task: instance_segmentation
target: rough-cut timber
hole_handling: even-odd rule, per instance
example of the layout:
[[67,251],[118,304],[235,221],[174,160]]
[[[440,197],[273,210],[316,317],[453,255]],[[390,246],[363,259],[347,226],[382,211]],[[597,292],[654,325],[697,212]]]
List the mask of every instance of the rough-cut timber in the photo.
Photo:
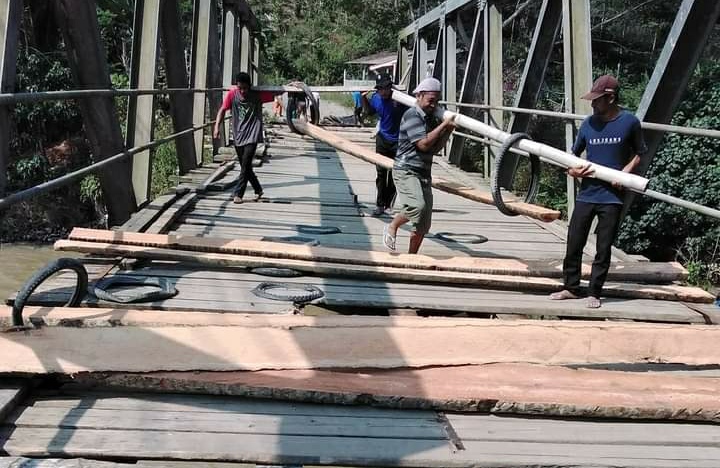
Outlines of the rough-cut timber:
[[81,386],[116,390],[226,395],[327,404],[359,404],[390,408],[537,415],[567,417],[679,420],[720,422],[720,378],[580,369],[523,364],[489,364],[476,366],[438,367],[418,369],[370,370],[351,372],[316,370],[296,370],[216,373],[210,372],[161,372],[141,374],[84,374],[72,377],[72,382]]
[[[376,251],[363,251],[324,247],[314,247],[271,242],[238,240],[180,235],[158,235],[75,228],[67,238],[74,241],[103,242],[116,244],[178,249],[192,251],[222,253],[336,263],[418,269],[521,276],[562,277],[562,261],[530,261],[517,259],[472,257],[434,258],[426,255],[394,254]],[[665,282],[687,279],[687,271],[678,262],[614,262],[611,266],[608,278],[612,280],[621,280],[651,282]],[[589,278],[591,265],[586,263],[583,267],[583,277]]]
[[[49,327],[23,332],[6,333],[0,344],[0,372],[71,373],[90,371],[140,372],[182,370],[230,371],[239,370],[402,368],[521,362],[553,365],[628,364],[671,363],[691,365],[716,365],[720,360],[720,329],[712,326],[668,326],[630,323],[529,321],[505,322],[478,320],[474,321],[446,319],[434,322],[432,328],[424,325],[432,322],[416,317],[388,317],[384,326],[375,319],[370,327],[359,326],[357,317],[348,317],[331,327],[296,326],[295,318],[284,324],[278,316],[269,326],[246,326],[73,328]],[[267,317],[254,319],[260,324],[266,324]]]
[[[305,272],[320,273],[328,275],[392,280],[397,281],[407,280],[434,283],[462,284],[477,287],[516,291],[541,291],[545,292],[558,291],[563,288],[562,280],[552,278],[486,274],[451,271],[414,269],[407,267],[394,268],[363,265],[358,266],[342,263],[316,262],[309,258],[305,260],[291,260],[242,255],[207,253],[173,249],[76,241],[58,241],[55,245],[56,250],[157,260],[181,261],[194,262],[215,266],[271,267],[290,268]],[[671,285],[654,285],[619,283],[605,283],[604,296],[691,302],[691,303],[711,303],[715,298],[700,288]],[[295,245],[275,243],[274,248],[286,246],[290,249]]]
[[[324,142],[346,153],[378,166],[386,168],[392,168],[393,160],[336,135],[310,123],[298,122],[294,124],[298,130],[316,139]],[[433,177],[432,186],[436,189],[482,203],[489,204],[494,204],[491,194],[453,182]],[[548,209],[540,206],[514,201],[505,204],[511,209],[519,214],[549,222],[559,219],[561,215],[560,211]]]

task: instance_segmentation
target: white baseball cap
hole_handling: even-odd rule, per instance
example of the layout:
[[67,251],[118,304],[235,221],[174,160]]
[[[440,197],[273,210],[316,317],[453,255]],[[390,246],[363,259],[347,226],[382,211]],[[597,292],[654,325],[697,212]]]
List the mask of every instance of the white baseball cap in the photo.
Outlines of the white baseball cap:
[[413,92],[415,94],[422,92],[441,92],[441,82],[435,78],[431,77],[427,77],[420,82]]

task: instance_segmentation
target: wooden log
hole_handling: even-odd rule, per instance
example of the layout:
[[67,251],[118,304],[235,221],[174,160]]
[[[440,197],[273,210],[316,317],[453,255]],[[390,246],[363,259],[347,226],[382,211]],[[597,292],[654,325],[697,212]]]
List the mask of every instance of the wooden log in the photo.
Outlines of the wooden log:
[[[159,260],[195,262],[213,266],[271,267],[287,268],[333,276],[342,276],[399,281],[406,281],[463,285],[515,291],[535,291],[550,292],[563,290],[563,282],[559,279],[540,277],[501,275],[447,271],[439,271],[405,268],[368,266],[306,260],[278,259],[245,255],[206,253],[173,249],[104,243],[60,240],[55,243],[55,250]],[[654,285],[623,283],[606,283],[603,291],[605,296],[616,297],[709,303],[714,302],[714,297],[700,288],[671,285]],[[290,248],[295,244],[276,244]]]
[[294,370],[218,373],[208,372],[161,372],[142,374],[81,374],[72,378],[74,384],[95,388],[128,391],[190,393],[239,396],[310,403],[351,405],[360,404],[388,408],[536,415],[561,417],[646,419],[720,422],[720,377],[691,377],[659,374],[580,369],[512,363],[416,369],[368,370],[357,372],[322,370]]
[[[432,327],[415,325],[426,322],[424,318],[406,317],[387,318],[384,326],[357,326],[352,316],[332,327],[296,326],[294,318],[283,325],[282,317],[276,317],[270,326],[188,326],[88,328],[49,327],[5,334],[0,342],[0,372],[38,374],[92,372],[215,371],[308,369],[382,369],[469,365],[519,362],[552,365],[632,365],[654,363],[670,363],[696,366],[715,365],[720,361],[720,327],[699,325],[657,325],[629,323],[533,321],[504,322],[480,320],[455,322],[451,319],[436,321]],[[266,318],[260,316],[258,323],[267,324]]]
[[[562,277],[562,261],[528,261],[507,258],[455,257],[440,259],[425,255],[397,254],[375,251],[359,251],[336,248],[301,246],[261,241],[239,240],[177,235],[156,235],[74,228],[68,238],[74,241],[99,242],[127,245],[179,249],[190,251],[221,253],[321,262],[445,271],[523,276]],[[678,262],[617,262],[610,265],[609,279],[649,282],[663,282],[687,279],[687,271]],[[583,278],[589,278],[591,264],[582,264]],[[70,246],[61,242],[59,246]]]
[[[308,123],[298,122],[296,126],[298,130],[314,138],[324,142],[342,151],[383,168],[393,168],[393,159],[377,154],[373,151],[351,142],[321,128]],[[454,182],[434,177],[431,185],[439,190],[482,203],[495,205],[491,194]],[[539,206],[517,201],[509,201],[505,204],[516,213],[548,222],[559,219],[562,214],[558,211],[549,209]]]

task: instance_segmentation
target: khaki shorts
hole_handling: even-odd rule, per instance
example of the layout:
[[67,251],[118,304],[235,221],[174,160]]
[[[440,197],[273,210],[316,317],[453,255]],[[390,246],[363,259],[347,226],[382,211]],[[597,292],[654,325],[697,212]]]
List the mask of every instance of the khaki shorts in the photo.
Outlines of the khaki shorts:
[[432,216],[433,198],[430,178],[421,176],[414,172],[402,169],[393,169],[392,174],[397,191],[397,195],[395,206],[401,214],[409,219],[418,234],[426,234],[430,229]]

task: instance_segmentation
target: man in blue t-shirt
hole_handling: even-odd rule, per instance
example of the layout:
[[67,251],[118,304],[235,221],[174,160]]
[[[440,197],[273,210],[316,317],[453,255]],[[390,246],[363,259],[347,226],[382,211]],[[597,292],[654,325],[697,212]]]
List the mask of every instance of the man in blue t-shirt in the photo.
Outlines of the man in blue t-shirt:
[[[363,109],[367,115],[378,115],[379,127],[376,137],[376,152],[380,154],[394,159],[397,151],[400,122],[407,107],[397,102],[392,99],[392,77],[388,74],[380,74],[376,80],[376,92],[369,101],[366,92],[362,94]],[[377,166],[376,188],[377,188],[376,206],[372,216],[379,216],[385,213],[392,206],[396,191],[391,170]]]
[[601,306],[600,298],[610,265],[612,245],[618,230],[623,203],[620,183],[609,183],[592,177],[594,172],[593,163],[625,172],[632,172],[640,162],[640,156],[647,151],[639,120],[632,114],[619,107],[619,84],[615,77],[606,74],[596,80],[590,92],[581,98],[592,101],[593,114],[583,121],[572,149],[574,154],[579,156],[586,149],[588,164],[581,167],[568,168],[567,174],[582,181],[568,229],[567,249],[563,266],[564,290],[551,294],[550,298],[556,300],[580,298],[580,285],[582,256],[594,217],[598,217],[596,254],[592,266],[586,307],[597,308]]

